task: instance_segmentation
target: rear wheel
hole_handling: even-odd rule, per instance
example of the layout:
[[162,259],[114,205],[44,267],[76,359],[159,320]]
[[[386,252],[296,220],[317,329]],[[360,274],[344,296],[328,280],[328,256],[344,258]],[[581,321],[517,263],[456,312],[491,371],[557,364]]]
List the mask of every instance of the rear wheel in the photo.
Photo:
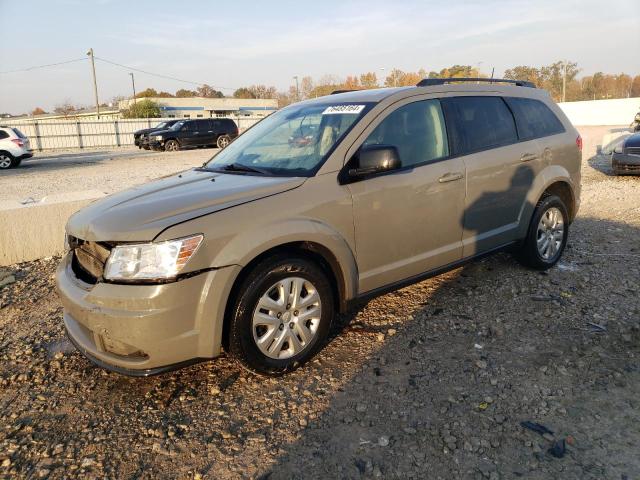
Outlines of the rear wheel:
[[538,202],[530,223],[528,234],[521,249],[518,253],[518,258],[523,264],[539,270],[546,270],[556,264],[561,257],[567,242],[569,226],[567,208],[559,197],[552,194],[544,197]]
[[231,141],[229,136],[227,135],[223,135],[219,137],[218,138],[216,144],[218,148],[222,149],[229,145],[230,141]]
[[169,140],[165,142],[165,151],[178,151],[180,147],[179,143],[175,140]]
[[0,169],[7,169],[12,168],[18,166],[20,162],[13,157],[10,153],[4,152],[0,152]]
[[316,264],[303,258],[293,258],[283,255],[269,258],[262,262],[250,273],[241,286],[233,311],[229,331],[229,347],[232,354],[242,365],[254,372],[269,375],[281,375],[302,365],[316,354],[324,344],[334,315],[334,303],[333,292],[325,272]]

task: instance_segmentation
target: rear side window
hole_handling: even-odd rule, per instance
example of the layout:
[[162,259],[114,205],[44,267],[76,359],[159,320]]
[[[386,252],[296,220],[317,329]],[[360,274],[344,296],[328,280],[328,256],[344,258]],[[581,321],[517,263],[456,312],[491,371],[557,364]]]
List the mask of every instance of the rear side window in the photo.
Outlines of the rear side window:
[[5,139],[9,137],[9,135],[6,131],[2,130],[0,130],[0,139]]
[[21,131],[16,128],[13,128],[14,133],[20,138],[25,139],[27,138]]
[[511,108],[515,116],[520,139],[525,140],[542,137],[564,132],[564,127],[560,121],[547,105],[538,100],[532,99],[512,97],[506,97],[505,99]]
[[397,148],[403,167],[417,165],[449,156],[447,137],[444,120],[439,100],[426,100],[412,103],[401,107],[389,114],[373,131],[365,141],[363,145],[391,145]]
[[498,97],[452,97],[441,99],[444,108],[453,154],[459,155],[492,148],[517,142],[518,138],[515,122],[512,114],[502,98]]

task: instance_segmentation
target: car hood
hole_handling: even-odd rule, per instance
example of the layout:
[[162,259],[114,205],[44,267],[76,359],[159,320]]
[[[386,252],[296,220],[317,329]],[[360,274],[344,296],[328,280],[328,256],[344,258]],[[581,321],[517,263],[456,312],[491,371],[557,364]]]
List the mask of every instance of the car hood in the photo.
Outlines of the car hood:
[[67,224],[67,233],[81,239],[91,241],[151,241],[166,228],[191,219],[296,188],[304,183],[305,178],[297,177],[270,177],[253,175],[220,173],[195,169],[170,176],[117,193],[96,201],[72,215]]
[[640,133],[636,133],[631,135],[624,140],[624,147],[640,147]]
[[153,127],[155,128],[150,128],[138,130],[134,132],[134,135],[140,135],[145,134],[156,131],[157,130],[165,130],[165,128],[157,128]]

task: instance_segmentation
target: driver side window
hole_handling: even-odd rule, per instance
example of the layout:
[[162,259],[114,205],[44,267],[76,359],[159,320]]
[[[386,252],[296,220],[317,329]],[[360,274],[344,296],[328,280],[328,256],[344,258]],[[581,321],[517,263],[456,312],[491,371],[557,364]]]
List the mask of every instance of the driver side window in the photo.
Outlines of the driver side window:
[[391,113],[378,125],[364,142],[362,146],[381,145],[391,145],[397,148],[403,167],[418,165],[441,158],[447,157],[449,152],[446,128],[440,102],[436,100],[425,100],[412,103],[401,107]]

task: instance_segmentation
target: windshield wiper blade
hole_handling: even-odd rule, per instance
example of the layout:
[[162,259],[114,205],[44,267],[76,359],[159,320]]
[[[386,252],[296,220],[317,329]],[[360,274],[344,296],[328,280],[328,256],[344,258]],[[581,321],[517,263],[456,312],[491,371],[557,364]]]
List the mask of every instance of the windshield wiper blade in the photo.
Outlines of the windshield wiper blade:
[[253,173],[266,174],[270,173],[265,170],[237,163],[231,163],[218,168],[219,170],[226,171],[246,172]]

